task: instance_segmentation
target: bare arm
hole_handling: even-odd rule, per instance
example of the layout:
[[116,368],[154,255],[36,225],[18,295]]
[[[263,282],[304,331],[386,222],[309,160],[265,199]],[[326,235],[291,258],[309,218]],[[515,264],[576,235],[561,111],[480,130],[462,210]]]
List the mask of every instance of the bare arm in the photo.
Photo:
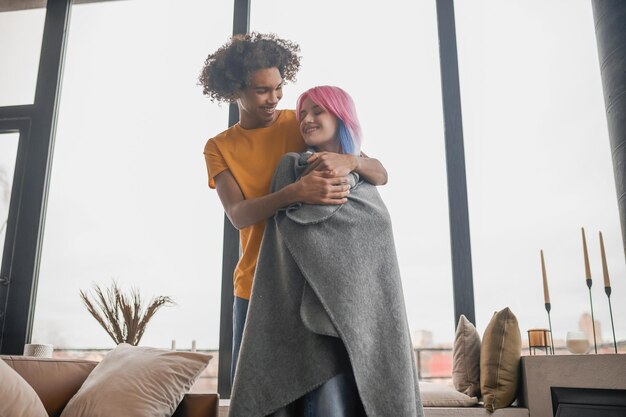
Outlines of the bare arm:
[[338,177],[319,172],[313,172],[303,177],[298,181],[287,186],[278,191],[259,198],[245,199],[239,186],[230,171],[226,170],[215,176],[215,183],[218,194],[227,215],[231,222],[238,230],[267,219],[279,209],[293,203],[300,202],[312,204],[345,204],[349,190],[348,179],[344,176]]
[[363,177],[369,182],[374,185],[385,185],[388,180],[388,174],[381,162],[377,159],[368,157],[363,153],[360,154],[363,156],[354,156],[357,162],[354,171]]
[[356,172],[371,184],[376,185],[383,185],[387,183],[388,177],[387,172],[383,165],[376,159],[367,157],[364,153],[360,156],[345,154],[340,154],[329,152],[316,152],[308,159],[309,165],[307,172],[319,171],[331,175],[344,176],[351,172]]

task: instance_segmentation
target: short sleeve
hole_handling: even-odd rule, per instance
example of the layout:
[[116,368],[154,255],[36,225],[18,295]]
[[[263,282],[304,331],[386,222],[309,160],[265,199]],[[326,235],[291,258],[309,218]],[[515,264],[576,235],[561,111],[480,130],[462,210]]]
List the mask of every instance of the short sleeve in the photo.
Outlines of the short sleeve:
[[210,188],[215,189],[215,182],[214,180],[217,175],[223,171],[229,169],[229,168],[221,152],[213,140],[209,140],[206,144],[204,149],[204,153],[208,176],[209,181],[208,183]]

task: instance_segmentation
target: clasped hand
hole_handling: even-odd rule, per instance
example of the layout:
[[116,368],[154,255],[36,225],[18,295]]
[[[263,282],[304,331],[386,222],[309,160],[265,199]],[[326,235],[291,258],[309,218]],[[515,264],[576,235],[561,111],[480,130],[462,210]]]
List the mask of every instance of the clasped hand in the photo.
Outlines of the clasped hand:
[[330,152],[315,152],[307,160],[308,166],[303,175],[306,175],[310,172],[315,171],[319,171],[328,178],[346,176],[351,172],[358,168],[358,160],[354,155],[346,154],[341,154]]
[[309,165],[298,182],[301,188],[301,201],[305,203],[314,204],[346,204],[350,186],[347,175],[356,168],[356,159],[353,155],[339,154],[328,152],[319,152],[311,155],[307,161]]

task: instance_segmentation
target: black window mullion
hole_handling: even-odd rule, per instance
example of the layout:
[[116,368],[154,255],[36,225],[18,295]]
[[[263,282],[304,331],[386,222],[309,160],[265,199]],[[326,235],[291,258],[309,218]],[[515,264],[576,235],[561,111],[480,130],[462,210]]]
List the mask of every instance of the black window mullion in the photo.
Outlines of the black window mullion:
[[[239,234],[227,217],[224,215],[223,254],[221,299],[220,320],[220,329],[218,383],[218,392],[221,398],[228,399],[231,393],[231,372],[233,324],[232,320],[234,296],[233,279],[234,271],[240,255],[239,243]],[[233,35],[248,33],[250,24],[250,6],[251,0],[235,0],[233,16]],[[239,122],[239,114],[237,104],[231,103],[229,109],[229,127]]]
[[21,199],[24,192],[23,182],[25,167],[26,153],[28,149],[30,135],[31,121],[29,118],[20,118],[16,119],[10,119],[0,120],[0,134],[13,133],[19,133],[19,139],[11,190],[9,211],[7,217],[5,239],[2,252],[0,255],[0,342],[4,333],[4,328],[10,285],[10,273],[14,257],[15,241],[17,234],[17,230],[16,226],[19,215],[19,211]]
[[443,108],[447,175],[450,235],[452,263],[455,327],[460,315],[464,314],[468,320],[475,324],[474,298],[469,220],[463,133],[455,26],[454,5],[453,0],[437,0],[437,11]]
[[27,118],[31,118],[34,110],[34,105],[20,105],[16,106],[12,106],[0,107],[0,121],[4,120],[17,119]]
[[30,342],[35,305],[41,244],[43,232],[48,184],[55,131],[67,32],[71,7],[71,0],[48,0],[45,20],[34,105],[7,107],[0,109],[4,116],[11,112],[30,115],[32,123],[22,164],[24,173],[21,186],[23,190],[16,204],[19,208],[16,220],[14,238],[11,244],[12,251],[8,261],[8,286],[5,290],[7,296],[4,316],[0,320],[0,354],[21,354],[25,343]]

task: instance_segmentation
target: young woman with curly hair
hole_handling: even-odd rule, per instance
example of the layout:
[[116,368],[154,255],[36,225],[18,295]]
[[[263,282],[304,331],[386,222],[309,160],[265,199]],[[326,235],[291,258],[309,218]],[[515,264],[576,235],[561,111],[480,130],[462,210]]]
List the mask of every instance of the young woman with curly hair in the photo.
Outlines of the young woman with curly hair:
[[271,178],[282,156],[289,152],[303,152],[306,148],[300,133],[297,119],[294,110],[280,110],[276,108],[283,95],[282,91],[285,80],[293,82],[300,66],[299,47],[295,43],[267,34],[252,33],[234,36],[214,53],[207,57],[199,79],[205,95],[218,102],[237,102],[240,122],[207,141],[204,150],[210,187],[216,189],[227,216],[240,233],[242,253],[234,273],[233,338],[233,350],[231,374],[234,378],[258,255],[267,219],[279,209],[298,202],[320,205],[341,205],[346,203],[349,192],[348,174],[354,171],[376,186],[387,182],[387,172],[379,161],[359,155],[339,154],[328,152],[315,153],[309,158],[313,169],[298,181],[270,194]]

